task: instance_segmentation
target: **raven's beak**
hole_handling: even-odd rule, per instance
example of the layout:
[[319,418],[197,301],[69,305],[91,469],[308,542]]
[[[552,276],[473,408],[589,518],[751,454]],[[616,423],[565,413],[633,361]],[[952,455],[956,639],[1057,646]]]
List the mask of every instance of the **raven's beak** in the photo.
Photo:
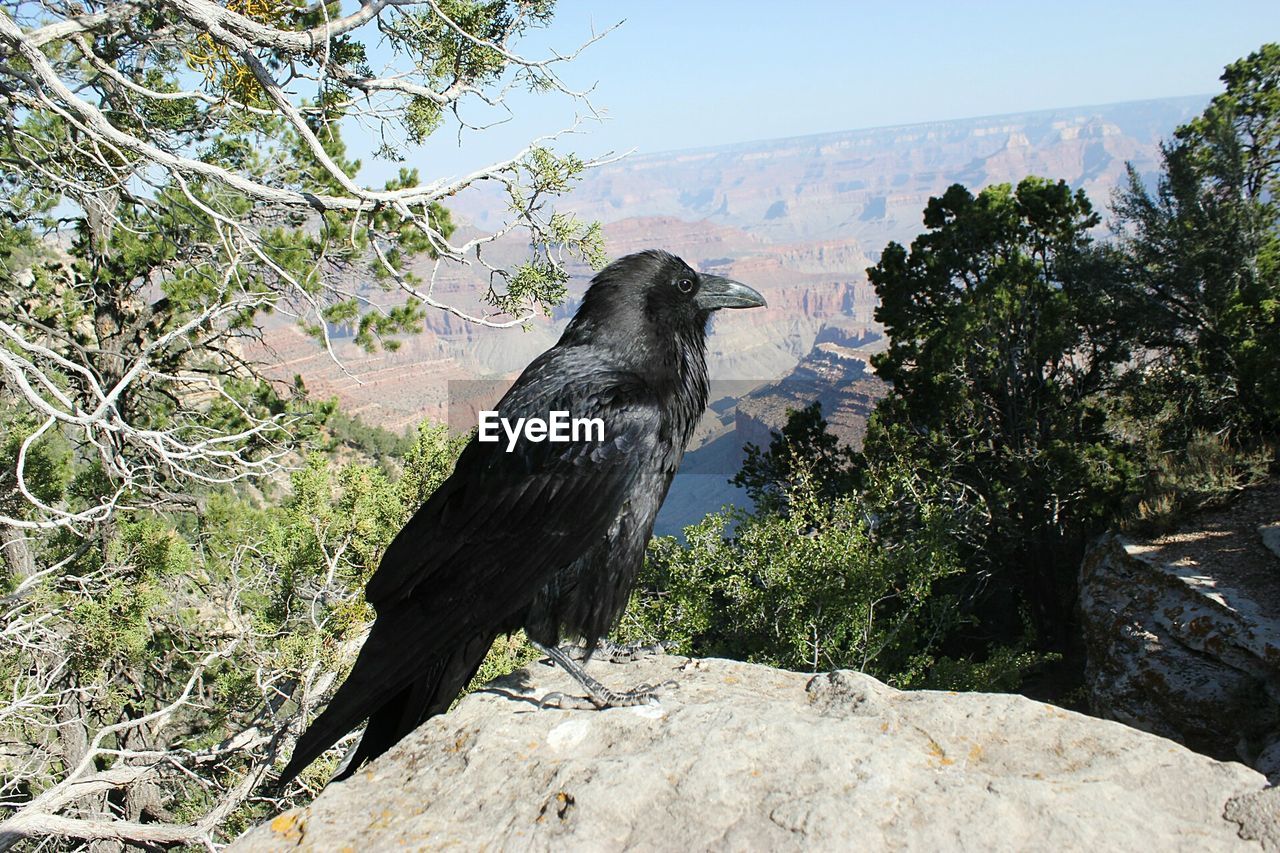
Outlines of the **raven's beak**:
[[699,275],[700,288],[694,302],[700,308],[707,311],[725,308],[742,308],[763,307],[767,304],[763,296],[751,287],[728,278],[706,273]]

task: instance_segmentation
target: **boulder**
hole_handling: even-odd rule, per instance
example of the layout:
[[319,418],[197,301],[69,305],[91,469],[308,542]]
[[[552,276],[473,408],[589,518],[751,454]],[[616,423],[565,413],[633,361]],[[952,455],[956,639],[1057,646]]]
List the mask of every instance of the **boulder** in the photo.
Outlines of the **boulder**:
[[1170,533],[1144,541],[1112,534],[1094,546],[1083,562],[1080,600],[1088,657],[1086,676],[1091,708],[1095,713],[1165,736],[1219,759],[1239,759],[1280,782],[1280,557],[1268,546],[1280,514],[1280,484],[1273,483],[1247,492],[1230,505],[1195,516]]
[[[344,782],[331,785],[309,806],[285,813],[248,832],[229,849],[236,851],[457,849],[589,851],[614,850],[1109,850],[1257,850],[1273,825],[1246,798],[1264,789],[1264,776],[1237,763],[1221,763],[1162,738],[1014,695],[901,692],[854,671],[807,675],[725,660],[689,660],[666,656],[620,665],[593,661],[588,670],[614,687],[678,680],[657,705],[602,711],[540,710],[537,699],[551,691],[577,692],[562,672],[539,662],[466,698],[449,714],[429,720],[386,755]],[[1241,803],[1238,822],[1225,818],[1229,803]]]

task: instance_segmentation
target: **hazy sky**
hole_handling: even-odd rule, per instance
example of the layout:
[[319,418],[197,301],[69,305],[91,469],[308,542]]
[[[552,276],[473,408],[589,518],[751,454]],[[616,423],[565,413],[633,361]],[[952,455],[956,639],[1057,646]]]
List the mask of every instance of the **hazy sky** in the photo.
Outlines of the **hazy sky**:
[[[548,47],[568,53],[595,31],[625,19],[623,24],[562,70],[567,82],[584,88],[596,84],[593,102],[609,114],[605,124],[590,123],[564,146],[584,154],[630,150],[650,152],[851,129],[1059,107],[1217,92],[1223,65],[1280,36],[1280,2],[1077,1],[1073,2],[920,2],[916,3],[701,1],[622,2],[603,0],[561,0],[553,26],[525,39],[525,51],[541,56]],[[465,134],[460,149],[455,136],[442,134],[411,158],[428,175],[455,174],[517,151],[530,137],[556,131],[573,119],[573,106],[545,95],[512,97],[515,119],[483,134]]]

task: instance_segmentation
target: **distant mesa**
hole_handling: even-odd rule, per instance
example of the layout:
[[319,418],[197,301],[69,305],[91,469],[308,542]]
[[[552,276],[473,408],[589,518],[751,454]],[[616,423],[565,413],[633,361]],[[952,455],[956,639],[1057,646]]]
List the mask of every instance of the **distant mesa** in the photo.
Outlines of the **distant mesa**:
[[[814,136],[757,141],[696,150],[637,154],[587,174],[567,205],[580,215],[609,222],[621,217],[664,216],[711,218],[773,241],[798,242],[836,237],[856,239],[876,253],[890,240],[908,242],[916,234],[925,202],[957,180],[978,186],[1017,179],[1032,173],[1063,179],[1086,190],[1097,205],[1106,205],[1112,187],[1124,177],[1124,163],[1131,160],[1140,171],[1150,171],[1158,159],[1158,141],[1203,109],[1207,95],[828,133]],[[1099,143],[1111,161],[1101,169],[1098,150],[1087,150]],[[460,201],[457,212],[468,216],[475,209]],[[885,197],[883,212],[873,199]],[[614,206],[620,196],[627,204]]]
[[847,445],[859,450],[866,433],[866,423],[875,406],[889,391],[889,384],[878,378],[870,364],[870,356],[884,346],[880,333],[865,328],[860,330],[830,326],[823,328],[815,345],[790,374],[778,381],[755,390],[739,401],[736,408],[736,432],[744,443],[749,441],[761,447],[768,447],[772,433],[785,425],[790,411],[802,409],[816,401],[820,403],[830,431]]
[[715,190],[711,187],[705,187],[695,191],[689,191],[681,193],[679,199],[681,206],[692,211],[700,211],[708,209],[714,202],[716,197]]
[[882,195],[871,198],[866,204],[858,217],[862,221],[880,220],[884,218],[886,214],[886,196]]
[[788,374],[775,382],[713,382],[712,403],[695,439],[695,448],[686,457],[657,520],[655,532],[660,535],[675,535],[725,503],[744,505],[748,500],[744,492],[729,484],[729,479],[740,469],[748,442],[767,449],[774,433],[785,426],[789,413],[819,401],[830,431],[844,444],[859,449],[866,433],[866,422],[878,401],[888,393],[889,385],[875,375],[869,363],[871,355],[883,348],[885,342],[878,329],[844,319],[821,325],[815,337],[815,344]]

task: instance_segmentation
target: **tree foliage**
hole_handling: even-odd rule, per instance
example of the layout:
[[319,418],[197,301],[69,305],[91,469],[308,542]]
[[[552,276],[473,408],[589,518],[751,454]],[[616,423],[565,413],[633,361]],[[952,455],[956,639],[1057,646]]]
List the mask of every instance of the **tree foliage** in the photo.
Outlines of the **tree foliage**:
[[1150,519],[1237,490],[1274,466],[1280,338],[1276,328],[1276,204],[1279,48],[1269,45],[1226,70],[1227,91],[1165,147],[1165,171],[1154,199],[1134,180],[1115,207],[1124,229],[1117,242],[1097,242],[1100,219],[1083,193],[1060,182],[1035,177],[973,193],[958,184],[927,204],[923,233],[908,247],[890,244],[870,272],[890,346],[873,363],[894,388],[872,416],[863,452],[850,455],[828,432],[817,405],[793,414],[765,451],[752,446],[734,483],[746,489],[756,509],[713,516],[685,531],[686,542],[656,542],[621,631],[627,639],[664,640],[686,653],[726,655],[800,669],[854,665],[903,685],[956,689],[1027,689],[1024,677],[1039,676],[1038,694],[1069,702],[1083,662],[1074,610],[1080,557],[1091,536],[1108,526],[1130,524],[1134,504]]
[[[728,657],[805,671],[852,667],[900,682],[910,678],[920,653],[940,634],[938,621],[946,616],[930,609],[933,582],[958,570],[945,542],[937,540],[939,515],[910,542],[889,544],[879,539],[862,503],[853,495],[834,496],[825,488],[816,463],[796,456],[784,481],[769,482],[769,491],[785,501],[785,513],[772,503],[748,513],[734,510],[712,515],[685,531],[686,543],[670,538],[656,540],[620,632],[628,642],[662,642],[669,649],[692,655]],[[811,429],[810,410],[792,414],[793,431]]]
[[[0,323],[0,396],[40,415],[43,429],[71,433],[115,487],[76,512],[28,498],[28,513],[2,520],[10,527],[36,529],[100,522],[120,503],[162,505],[192,481],[213,485],[280,470],[299,413],[290,408],[291,389],[264,387],[247,355],[265,314],[286,312],[327,347],[331,330],[342,327],[364,348],[396,347],[396,335],[419,330],[426,310],[446,310],[479,324],[517,325],[563,299],[567,257],[601,258],[599,228],[555,212],[549,204],[590,164],[539,142],[463,178],[429,178],[406,166],[382,186],[365,185],[342,130],[361,126],[383,140],[374,157],[396,161],[448,119],[462,131],[464,105],[499,109],[510,85],[554,92],[590,107],[589,100],[561,83],[556,68],[571,55],[530,60],[516,50],[520,37],[549,20],[552,4],[535,0],[368,3],[344,15],[340,3],[292,4],[161,0],[142,4],[58,2],[13,5],[0,13],[0,297],[11,309]],[[487,182],[509,197],[510,219],[495,232],[451,243],[455,229],[445,203],[458,193]],[[429,285],[443,265],[476,267],[483,311],[476,313],[438,301]],[[511,266],[494,266],[479,249],[512,233],[526,238],[530,252]]]
[[[258,0],[48,1],[0,8],[0,318],[0,816],[6,833],[155,846],[223,840],[269,804],[250,795],[355,654],[370,615],[360,590],[392,535],[448,473],[458,445],[441,430],[423,430],[406,442],[336,413],[334,404],[307,399],[304,387],[263,380],[262,326],[294,321],[335,359],[331,337],[339,332],[367,350],[393,348],[433,310],[492,326],[517,326],[563,299],[569,260],[601,258],[599,227],[558,213],[552,204],[591,163],[539,139],[466,176],[427,175],[405,164],[375,186],[346,143],[353,129],[376,140],[370,157],[396,163],[432,133],[471,133],[487,109],[503,113],[512,86],[557,95],[592,114],[587,95],[565,86],[557,70],[575,54],[526,57],[520,39],[549,21],[553,4],[541,0],[273,3]],[[487,183],[507,198],[509,216],[490,234],[460,236],[446,205],[459,193]],[[477,281],[477,308],[441,302],[431,284],[448,267]],[[528,248],[502,265],[483,248],[504,238]],[[304,796],[320,779],[314,774],[282,797]]]
[[[1040,669],[1039,695],[1066,700],[1081,671],[1083,652],[1074,613],[1079,562],[1090,537],[1109,526],[1166,523],[1177,514],[1232,493],[1272,471],[1280,435],[1280,277],[1280,199],[1280,46],[1268,45],[1225,70],[1225,91],[1163,147],[1163,171],[1153,192],[1134,174],[1115,200],[1115,240],[1098,241],[1100,219],[1085,196],[1062,182],[1034,177],[974,193],[958,184],[927,203],[923,233],[908,247],[890,243],[869,273],[890,345],[872,363],[893,388],[873,413],[862,452],[851,456],[828,433],[817,406],[795,413],[765,451],[752,446],[734,482],[748,491],[756,510],[715,517],[686,531],[687,544],[664,539],[653,551],[625,630],[644,639],[671,637],[680,650],[748,658],[806,670],[833,665],[861,666],[904,685],[1013,690],[1027,674]],[[889,587],[901,608],[868,606]]]
[[1130,312],[1143,318],[1136,337],[1145,361],[1141,388],[1134,388],[1135,416],[1159,422],[1169,445],[1185,444],[1196,431],[1227,432],[1237,441],[1273,437],[1280,431],[1280,384],[1275,381],[1280,358],[1280,45],[1270,44],[1227,67],[1222,77],[1225,88],[1199,117],[1183,126],[1163,148],[1163,170],[1153,191],[1131,169],[1128,184],[1117,196],[1116,211]]
[[[803,671],[856,667],[903,688],[1014,690],[1031,671],[1057,656],[1036,648],[1030,634],[955,649],[951,637],[975,621],[959,600],[966,569],[960,532],[969,525],[968,508],[953,484],[932,474],[908,454],[881,456],[856,472],[848,466],[855,454],[837,443],[816,405],[789,414],[787,425],[773,434],[770,452],[749,457],[738,477],[765,496],[750,512],[732,508],[685,529],[685,542],[670,538],[656,539],[619,632],[623,641],[657,643],[681,653],[742,659]],[[911,524],[886,525],[882,519],[889,512],[903,513],[914,512]],[[828,450],[807,456],[800,449],[812,446]]]
[[740,470],[730,481],[743,490],[755,507],[784,510],[789,489],[795,485],[799,476],[813,479],[812,487],[820,496],[833,497],[847,493],[852,483],[852,451],[829,432],[821,411],[821,404],[816,401],[804,409],[788,412],[788,419],[782,430],[772,433],[769,449],[764,450],[749,442],[744,448],[744,460]]
[[[9,584],[4,625],[24,642],[0,646],[0,682],[7,686],[0,714],[4,800],[21,807],[4,828],[38,836],[50,832],[46,818],[71,804],[118,818],[69,826],[77,837],[197,842],[201,839],[227,839],[273,810],[319,790],[335,761],[319,765],[279,799],[249,798],[275,762],[286,757],[304,715],[314,710],[353,660],[373,615],[362,593],[385,548],[419,503],[448,474],[460,445],[441,427],[422,427],[403,458],[403,473],[392,478],[378,465],[358,461],[341,464],[315,452],[291,476],[288,489],[264,504],[225,488],[202,495],[200,513],[118,512],[110,536],[88,551],[71,535],[61,534],[34,550],[39,561],[67,561],[50,582]],[[84,799],[67,780],[99,793]],[[503,660],[515,653],[503,645]]]
[[[870,465],[885,457],[908,457],[914,466],[951,485],[972,527],[961,532],[965,562],[977,576],[999,574],[1032,608],[1039,631],[1061,637],[1073,605],[1074,578],[1085,540],[1105,522],[1127,484],[1128,466],[1112,446],[1099,397],[1114,386],[1117,368],[1128,355],[1127,343],[1113,315],[1105,264],[1092,254],[1089,232],[1099,222],[1083,192],[1073,192],[1064,184],[1028,177],[1016,187],[997,185],[974,196],[958,185],[931,201],[925,213],[926,232],[907,249],[892,243],[869,273],[882,303],[876,312],[890,339],[890,347],[872,360],[879,374],[894,384],[892,394],[876,408],[863,452]],[[897,503],[887,502],[884,521],[890,528],[915,523],[915,511],[908,509],[900,522]]]

